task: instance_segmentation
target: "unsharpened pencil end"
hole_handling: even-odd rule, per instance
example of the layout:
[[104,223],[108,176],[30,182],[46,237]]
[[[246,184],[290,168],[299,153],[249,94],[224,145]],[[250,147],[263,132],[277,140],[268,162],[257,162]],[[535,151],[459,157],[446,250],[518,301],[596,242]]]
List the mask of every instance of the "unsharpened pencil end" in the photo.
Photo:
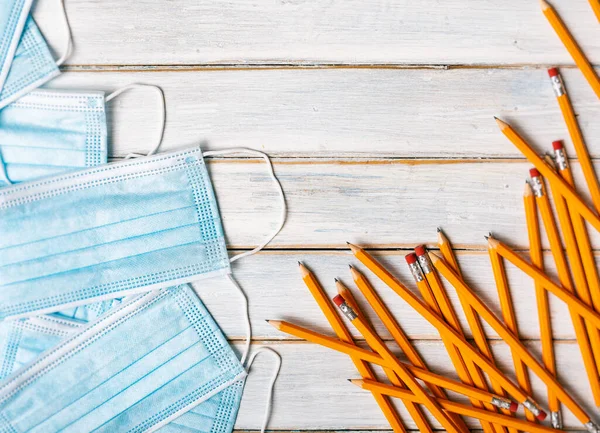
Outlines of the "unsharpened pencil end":
[[503,130],[507,128],[508,128],[508,124],[499,119],[500,118],[495,117],[493,118],[497,121],[496,122],[502,131]]
[[345,299],[341,295],[337,294],[333,299],[333,303],[334,302],[336,306],[340,307],[341,305],[345,303]]

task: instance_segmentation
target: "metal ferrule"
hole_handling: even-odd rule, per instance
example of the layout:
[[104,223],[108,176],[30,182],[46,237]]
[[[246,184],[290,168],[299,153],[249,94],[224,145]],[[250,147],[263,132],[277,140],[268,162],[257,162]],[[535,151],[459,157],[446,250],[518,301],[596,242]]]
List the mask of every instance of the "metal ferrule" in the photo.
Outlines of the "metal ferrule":
[[418,261],[422,270],[424,274],[428,274],[432,272],[432,264],[427,254],[425,254],[421,256],[418,256]]
[[563,427],[561,413],[559,412],[551,412],[551,424],[553,428],[558,429],[562,429]]
[[531,186],[534,193],[535,197],[543,197],[544,195],[544,189],[543,184],[541,180],[541,178],[536,176],[536,177],[531,178]]
[[529,399],[527,399],[522,403],[524,407],[528,409],[532,414],[537,417],[540,413],[541,412],[539,408],[536,403]]
[[564,170],[568,168],[568,161],[564,149],[558,149],[554,151],[555,155],[555,161],[557,166],[560,171]]
[[510,401],[506,399],[502,399],[497,397],[493,397],[491,401],[491,404],[500,408],[510,410],[511,406],[511,401]]
[[355,311],[345,302],[339,306],[340,309],[349,320],[352,321],[356,319],[358,317]]
[[556,97],[560,97],[566,93],[562,79],[560,75],[553,77],[551,77],[551,81],[554,92],[556,96]]
[[412,275],[417,283],[422,281],[424,280],[424,276],[422,271],[418,263],[416,262],[408,265]]
[[584,424],[584,426],[590,433],[599,433],[600,429],[599,431],[598,426],[591,421],[588,422]]

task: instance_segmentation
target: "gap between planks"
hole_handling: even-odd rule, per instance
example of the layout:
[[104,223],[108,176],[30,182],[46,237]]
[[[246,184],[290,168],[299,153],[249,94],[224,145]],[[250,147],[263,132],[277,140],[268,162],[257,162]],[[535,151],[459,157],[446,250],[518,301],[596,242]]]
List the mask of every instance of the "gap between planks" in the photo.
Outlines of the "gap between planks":
[[167,64],[129,65],[113,65],[109,64],[101,65],[66,65],[59,67],[62,72],[167,72],[228,71],[277,70],[303,70],[326,69],[370,69],[377,70],[381,69],[392,70],[425,70],[494,69],[498,70],[531,69],[547,69],[553,67],[557,67],[561,69],[576,69],[576,65],[566,64],[437,64],[348,64],[296,62],[292,63],[282,63],[250,64],[226,63],[186,65]]

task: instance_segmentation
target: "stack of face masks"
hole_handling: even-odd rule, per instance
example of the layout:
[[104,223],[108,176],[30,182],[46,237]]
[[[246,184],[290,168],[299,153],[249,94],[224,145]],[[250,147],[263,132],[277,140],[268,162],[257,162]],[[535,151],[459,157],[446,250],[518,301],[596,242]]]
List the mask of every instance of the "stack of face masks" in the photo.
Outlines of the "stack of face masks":
[[[200,294],[212,276],[226,275],[244,295],[232,276],[219,213],[203,154],[199,148],[106,164],[108,151],[105,104],[133,85],[105,97],[104,92],[82,92],[34,89],[59,73],[54,59],[29,13],[31,1],[10,1],[0,7],[0,25],[5,33],[0,45],[0,78],[4,78],[0,99],[0,183],[0,254],[0,431],[15,432],[144,432],[148,431],[229,433],[233,428],[242,394],[250,335],[248,318],[248,343],[240,363],[217,325],[188,283],[197,280]],[[280,193],[283,209],[280,223],[270,238],[254,250],[235,257],[231,261],[261,250],[278,232],[285,221],[285,200],[266,155],[250,150],[250,154],[265,157]],[[164,98],[161,123],[164,129]]]

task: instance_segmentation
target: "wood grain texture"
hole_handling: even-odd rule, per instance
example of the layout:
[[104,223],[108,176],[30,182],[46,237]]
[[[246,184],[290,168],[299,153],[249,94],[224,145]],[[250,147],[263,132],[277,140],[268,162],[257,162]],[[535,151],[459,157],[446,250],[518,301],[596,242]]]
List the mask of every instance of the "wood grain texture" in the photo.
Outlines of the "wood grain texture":
[[[530,165],[522,162],[439,162],[373,161],[369,163],[334,161],[287,160],[275,162],[275,168],[285,191],[289,208],[287,224],[270,246],[280,248],[346,248],[347,241],[374,247],[414,247],[417,243],[436,243],[436,227],[441,226],[452,239],[456,247],[486,249],[483,236],[490,231],[513,247],[526,247],[526,226],[522,202],[523,187]],[[255,246],[274,229],[280,211],[275,189],[263,163],[222,161],[209,164],[229,244],[232,248]],[[576,183],[583,186],[579,165],[572,164]],[[600,240],[600,235],[592,230],[590,234],[595,246]]]
[[[393,292],[365,269],[347,252],[290,251],[286,252],[265,252],[239,261],[233,266],[234,275],[249,296],[254,338],[258,340],[288,339],[292,338],[276,330],[266,323],[265,319],[282,319],[307,326],[324,333],[331,333],[331,329],[300,277],[297,262],[301,261],[313,270],[330,297],[335,296],[334,278],[338,278],[351,288],[381,336],[387,339],[391,338],[355,287],[348,270],[348,264],[352,264],[364,272],[409,336],[414,339],[439,339],[437,332],[430,324]],[[195,283],[194,287],[228,337],[232,339],[244,338],[245,332],[240,315],[230,313],[242,310],[241,301],[232,285],[224,277]],[[514,267],[508,266],[507,270],[521,337],[525,339],[539,339],[538,319],[535,310],[535,295],[532,281]],[[496,289],[487,253],[483,252],[459,252],[458,257],[465,276],[479,296],[501,317]],[[555,339],[574,339],[574,334],[567,308],[559,299],[550,296]],[[404,252],[376,252],[376,257],[380,260],[412,290],[418,292],[404,260]],[[447,290],[463,326],[468,329],[454,289],[447,284]],[[490,328],[485,326],[489,338],[499,338]],[[548,253],[545,258],[549,265],[552,261]],[[354,336],[360,335],[353,331]]]
[[[347,382],[346,378],[357,378],[357,374],[349,358],[311,344],[298,344],[278,343],[268,345],[280,353],[284,358],[280,378],[276,386],[274,410],[270,425],[271,429],[294,430],[345,429],[349,428],[362,430],[389,428],[370,394]],[[240,429],[259,429],[267,384],[271,371],[272,360],[266,357],[258,359],[249,377],[236,427]],[[575,398],[592,414],[597,414],[597,410],[593,407],[591,395],[586,384],[585,373],[580,361],[571,354],[578,349],[573,343],[562,343],[557,345],[557,353],[559,377]],[[417,348],[432,370],[450,377],[457,378],[441,342],[417,342]],[[502,370],[508,373],[512,371],[509,349],[504,343],[492,344],[492,349]],[[545,387],[533,376],[534,397],[541,403],[546,401]],[[580,428],[581,424],[567,411],[562,410],[566,427]],[[416,428],[402,407],[401,414],[410,428]],[[527,345],[534,354],[539,352],[538,343],[532,343]],[[519,416],[523,418],[523,407],[519,408]],[[476,427],[476,422],[469,420],[469,425]],[[452,394],[451,399],[460,400],[458,396]]]
[[[225,3],[217,1],[193,2],[179,0],[164,2],[149,0],[126,2],[119,0],[80,0],[66,2],[76,47],[69,64],[98,65],[209,64],[303,64],[328,63],[371,64],[460,64],[571,63],[570,58],[542,14],[537,1],[451,0],[445,1],[375,0],[370,2],[333,0],[322,2],[299,0],[258,1],[246,0]],[[585,1],[553,0],[554,4],[593,61],[600,61],[597,21]],[[58,6],[53,2],[38,2],[37,19],[50,40],[61,41],[56,12]]]
[[[440,158],[521,157],[516,149],[499,131],[492,117],[497,116],[513,123],[543,151],[556,139],[569,138],[545,68],[537,69],[373,70],[346,69],[284,70],[121,72],[67,72],[49,85],[60,88],[113,90],[133,82],[155,83],[163,88],[167,102],[167,127],[161,151],[166,151],[187,144],[202,142],[211,149],[242,145],[263,150],[274,156],[392,158]],[[154,93],[142,90],[132,90],[108,104],[113,156],[123,156],[133,151],[142,152],[152,146],[157,129],[157,106]],[[600,105],[580,72],[574,68],[562,71],[592,155],[600,158],[600,141],[592,139],[600,135]],[[570,152],[573,148],[567,139],[567,147]]]

